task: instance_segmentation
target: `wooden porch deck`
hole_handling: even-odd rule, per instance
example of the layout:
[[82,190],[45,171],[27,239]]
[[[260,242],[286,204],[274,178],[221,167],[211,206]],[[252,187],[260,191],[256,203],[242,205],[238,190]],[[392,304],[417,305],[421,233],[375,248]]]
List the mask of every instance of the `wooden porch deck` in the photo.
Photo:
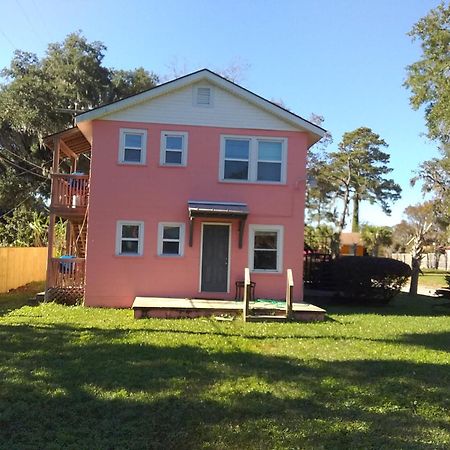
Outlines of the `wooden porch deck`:
[[[243,301],[212,299],[178,298],[148,297],[136,297],[133,303],[134,317],[137,319],[146,317],[175,319],[176,318],[190,318],[226,315],[237,316],[242,314],[244,305]],[[250,321],[271,321],[281,321],[286,320],[286,308],[283,301],[275,303],[270,301],[266,302],[259,300],[257,301],[250,301],[250,315],[246,318]],[[324,321],[326,311],[323,309],[311,304],[298,302],[292,304],[292,321]]]

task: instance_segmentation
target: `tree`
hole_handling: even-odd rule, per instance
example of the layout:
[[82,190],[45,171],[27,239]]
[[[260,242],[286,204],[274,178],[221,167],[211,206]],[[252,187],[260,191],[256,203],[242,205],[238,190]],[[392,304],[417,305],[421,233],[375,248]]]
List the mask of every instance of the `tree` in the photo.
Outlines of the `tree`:
[[421,59],[407,67],[407,78],[404,84],[412,93],[410,99],[412,107],[416,110],[424,106],[429,139],[436,140],[446,147],[450,142],[450,84],[449,80],[450,56],[450,5],[443,2],[415,24],[409,34],[413,40],[420,40],[422,51]]
[[419,276],[421,263],[424,253],[425,245],[430,242],[430,235],[432,228],[436,226],[433,208],[433,202],[429,201],[422,204],[418,204],[405,208],[405,214],[407,218],[406,222],[409,227],[410,240],[406,245],[410,246],[411,260],[411,268],[412,270],[409,294],[413,295],[417,294]]
[[49,44],[46,55],[40,60],[35,54],[16,50],[9,66],[0,73],[4,81],[0,88],[0,216],[22,203],[29,207],[33,208],[48,196],[50,187],[49,174],[51,155],[42,145],[42,137],[73,125],[73,114],[69,114],[71,110],[88,109],[152,87],[157,83],[159,77],[141,68],[129,71],[111,69],[104,66],[103,62],[106,46],[100,42],[90,42],[79,32],[69,34],[62,43]]
[[439,201],[434,203],[434,210],[437,220],[442,227],[449,226],[450,222],[450,84],[449,80],[450,56],[450,5],[443,2],[416,23],[409,34],[413,40],[421,41],[422,54],[420,60],[407,67],[407,78],[404,85],[411,91],[410,103],[415,110],[425,106],[425,117],[428,130],[428,137],[438,143],[441,157],[432,159],[421,164],[412,182],[413,185],[419,180],[423,182],[423,192],[433,193]]
[[390,227],[382,226],[377,226],[365,224],[361,228],[361,236],[365,246],[368,252],[372,256],[379,257],[379,252],[381,247],[387,247],[391,246],[392,242],[392,230]]
[[388,165],[391,157],[380,149],[388,146],[386,142],[377,134],[367,127],[361,127],[353,131],[345,133],[338,147],[338,151],[329,154],[329,163],[324,169],[322,174],[325,178],[333,181],[337,196],[343,200],[343,209],[339,227],[340,233],[345,226],[346,218],[348,213],[350,200],[353,202],[353,210],[352,231],[359,232],[359,208],[361,200],[380,204],[386,215],[391,213],[389,203],[400,198],[401,187],[393,181],[384,177],[393,170]]
[[434,207],[437,221],[444,226],[450,225],[450,151],[441,150],[442,158],[434,158],[421,164],[415,176],[412,178],[411,183],[413,186],[418,180],[422,181],[422,191],[425,193],[433,193],[435,198],[440,200],[434,203]]
[[306,224],[305,229],[305,243],[312,249],[317,252],[321,253],[334,254],[338,254],[339,250],[340,243],[339,236],[333,228],[329,225],[320,225],[315,227]]
[[399,224],[397,224],[393,227],[392,240],[392,249],[394,252],[405,253],[407,252],[407,248],[412,236],[412,231],[411,226],[406,220],[402,220]]
[[[309,150],[307,161],[307,182],[306,205],[307,217],[310,222],[316,222],[318,228],[325,222],[335,222],[337,215],[336,209],[333,206],[336,190],[333,181],[328,177],[325,169],[328,164],[328,159],[327,148],[333,141],[331,133],[327,132],[324,137]],[[315,124],[321,126],[324,121],[324,117],[314,114],[312,114],[309,120]]]

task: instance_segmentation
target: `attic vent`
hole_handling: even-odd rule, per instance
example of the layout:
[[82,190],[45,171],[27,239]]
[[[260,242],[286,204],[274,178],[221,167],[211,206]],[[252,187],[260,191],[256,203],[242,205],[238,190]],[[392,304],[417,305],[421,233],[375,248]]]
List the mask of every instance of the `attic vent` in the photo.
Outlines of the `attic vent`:
[[199,106],[211,106],[212,104],[211,92],[211,88],[207,87],[198,87],[196,91],[196,104]]

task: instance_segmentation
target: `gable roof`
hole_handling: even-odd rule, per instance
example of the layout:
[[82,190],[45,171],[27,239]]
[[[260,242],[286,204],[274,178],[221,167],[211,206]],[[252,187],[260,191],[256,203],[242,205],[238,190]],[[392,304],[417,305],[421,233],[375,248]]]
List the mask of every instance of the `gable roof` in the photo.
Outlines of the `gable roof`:
[[154,98],[164,95],[198,82],[203,81],[207,81],[229,92],[234,95],[247,101],[251,104],[268,112],[299,129],[308,132],[309,138],[309,144],[312,145],[321,139],[324,135],[326,131],[324,129],[276,104],[242,87],[207,69],[200,70],[168,82],[162,84],[142,92],[108,104],[93,109],[77,116],[75,121],[78,123],[84,121],[98,119],[108,115],[144,102],[150,101]]

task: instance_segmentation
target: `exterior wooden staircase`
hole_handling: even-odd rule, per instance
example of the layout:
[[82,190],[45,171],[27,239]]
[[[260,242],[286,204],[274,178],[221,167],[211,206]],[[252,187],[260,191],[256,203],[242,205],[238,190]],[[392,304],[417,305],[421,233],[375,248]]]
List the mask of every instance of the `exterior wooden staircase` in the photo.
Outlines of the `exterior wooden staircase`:
[[73,248],[75,255],[79,258],[85,258],[86,254],[87,230],[87,221],[86,219],[83,223],[78,222],[72,224],[73,236],[72,235],[73,243]]
[[286,298],[286,308],[284,313],[278,308],[270,308],[270,305],[261,305],[261,307],[254,306],[250,310],[251,285],[249,268],[245,268],[244,287],[244,295],[243,318],[245,322],[285,322],[293,319],[293,287],[294,287],[292,271],[291,269],[287,269]]

